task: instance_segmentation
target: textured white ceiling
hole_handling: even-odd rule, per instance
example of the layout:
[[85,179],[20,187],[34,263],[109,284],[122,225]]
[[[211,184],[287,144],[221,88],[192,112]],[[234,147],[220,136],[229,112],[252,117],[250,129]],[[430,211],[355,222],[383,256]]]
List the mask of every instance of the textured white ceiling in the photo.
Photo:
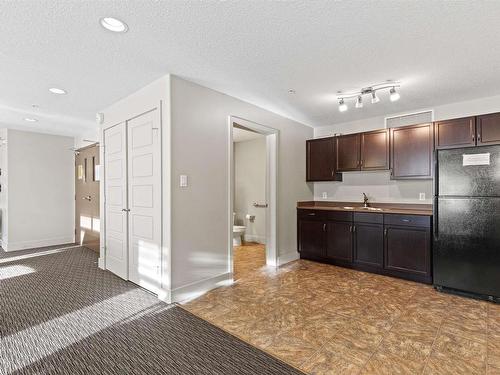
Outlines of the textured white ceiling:
[[[500,1],[459,1],[451,2],[428,0],[414,1],[244,1],[79,1],[69,0],[7,1],[0,1],[0,123],[29,126],[65,134],[76,134],[95,127],[94,116],[96,112],[166,73],[176,74],[313,126],[325,125],[486,96],[500,94]],[[335,97],[338,90],[351,90],[390,79],[402,81],[401,101],[390,104],[385,94],[377,105],[366,104],[364,109],[338,113]],[[131,30],[125,34],[113,34],[101,28],[98,22],[102,16],[114,16],[127,22]],[[62,87],[70,93],[65,96],[55,96],[46,91],[51,86]],[[29,125],[22,118],[36,115],[41,121]],[[287,94],[289,87],[297,90],[295,95]],[[31,108],[33,102],[41,106],[37,111]]]

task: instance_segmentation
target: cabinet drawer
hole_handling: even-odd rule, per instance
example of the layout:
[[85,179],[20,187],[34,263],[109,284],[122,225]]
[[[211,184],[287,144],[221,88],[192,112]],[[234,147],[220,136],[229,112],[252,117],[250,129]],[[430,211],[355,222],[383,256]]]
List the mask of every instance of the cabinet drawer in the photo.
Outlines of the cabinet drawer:
[[351,222],[353,218],[353,213],[351,212],[337,211],[326,211],[327,213],[327,218],[328,220],[337,221],[342,221]]
[[383,214],[379,213],[372,213],[358,212],[354,212],[354,222],[366,223],[383,224]]
[[300,219],[314,219],[323,220],[327,219],[328,211],[323,210],[305,209],[297,209],[297,217]]
[[430,227],[431,220],[431,216],[412,215],[388,214],[384,214],[384,223],[388,225],[399,225],[403,226],[424,227]]

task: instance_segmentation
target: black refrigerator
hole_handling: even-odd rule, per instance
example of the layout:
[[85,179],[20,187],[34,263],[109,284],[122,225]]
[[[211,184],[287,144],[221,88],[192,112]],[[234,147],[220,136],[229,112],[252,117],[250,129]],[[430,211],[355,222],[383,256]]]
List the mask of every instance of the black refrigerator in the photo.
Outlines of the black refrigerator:
[[436,288],[500,302],[500,145],[444,150],[438,150],[436,154],[436,181],[434,207],[433,281]]

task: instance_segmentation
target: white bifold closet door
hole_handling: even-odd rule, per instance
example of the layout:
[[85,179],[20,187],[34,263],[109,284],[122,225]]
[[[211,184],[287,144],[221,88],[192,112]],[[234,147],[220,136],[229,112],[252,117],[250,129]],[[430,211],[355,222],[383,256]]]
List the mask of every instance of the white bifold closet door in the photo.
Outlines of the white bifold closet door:
[[124,279],[128,279],[128,267],[127,222],[128,216],[126,211],[127,203],[127,144],[126,123],[124,122],[104,130],[104,148],[105,164],[104,169],[105,179],[105,256],[106,268],[120,277]]
[[[125,181],[122,187],[122,205],[120,209],[124,231],[118,232],[118,219],[114,216],[119,209],[113,205],[119,202],[118,197],[110,203],[110,199],[113,194],[118,195],[118,189],[113,191],[113,185],[107,185],[109,175],[106,173],[106,191],[108,195],[106,201],[106,213],[110,212],[110,216],[106,215],[106,268],[123,278],[131,281],[157,294],[159,288],[161,256],[161,137],[159,111],[155,109],[134,118],[120,125],[126,141],[126,152],[123,156],[124,164]],[[106,168],[114,160],[108,145],[105,146]],[[118,243],[125,244],[125,257],[117,257]],[[111,160],[108,165],[108,153]]]
[[129,228],[128,232],[129,252],[129,280],[149,290],[156,292],[159,285],[160,275],[161,247],[161,160],[159,111],[155,110],[137,117],[127,122],[128,140],[128,202]]

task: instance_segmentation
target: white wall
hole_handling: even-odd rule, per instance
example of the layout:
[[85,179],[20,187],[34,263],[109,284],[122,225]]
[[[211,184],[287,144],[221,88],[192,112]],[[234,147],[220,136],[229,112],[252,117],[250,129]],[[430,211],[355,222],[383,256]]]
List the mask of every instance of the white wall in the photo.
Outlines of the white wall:
[[[266,224],[265,209],[253,207],[253,202],[264,203],[266,200],[266,138],[263,136],[252,140],[234,143],[234,175],[235,179],[234,184],[234,208],[237,224],[246,226],[245,235],[245,240],[254,242],[265,243],[266,235]],[[255,220],[251,222],[245,218],[246,214],[255,215]]]
[[[278,210],[277,247],[280,258],[296,254],[296,201],[312,199],[312,187],[305,184],[305,140],[313,136],[313,129],[245,102],[173,76],[171,82],[172,206],[172,288],[174,289],[201,282],[204,280],[226,274],[229,269],[228,244],[228,231],[232,218],[228,218],[229,204],[228,198],[229,154],[228,116],[233,115],[279,130],[278,161]],[[179,188],[178,183],[180,174],[187,174],[189,178],[189,188]]]
[[8,243],[8,144],[7,140],[8,138],[8,133],[7,129],[3,128],[0,131],[0,170],[1,168],[0,183],[1,188],[0,197],[0,210],[1,232],[1,240],[4,245]]
[[8,213],[7,217],[8,223],[7,243],[2,244],[8,251],[73,242],[74,236],[75,215],[74,210],[74,153],[70,150],[74,145],[74,139],[70,137],[59,136],[14,130],[8,129],[8,137]]
[[[322,193],[326,192],[328,196],[327,200],[338,201],[362,201],[362,192],[366,192],[372,202],[422,203],[430,204],[433,191],[433,184],[432,180],[412,181],[391,181],[388,172],[381,172],[352,172],[344,173],[344,182],[322,182],[314,183],[314,196],[316,200],[322,200]],[[464,102],[452,103],[431,108],[416,109],[408,112],[408,113],[434,109],[434,120],[442,120],[496,112],[500,112],[500,96],[493,96]],[[385,117],[390,117],[402,114],[397,113],[350,122],[339,123],[329,126],[314,128],[314,138],[334,135],[334,133],[348,134],[385,128]],[[419,192],[426,193],[426,201],[419,201]]]

